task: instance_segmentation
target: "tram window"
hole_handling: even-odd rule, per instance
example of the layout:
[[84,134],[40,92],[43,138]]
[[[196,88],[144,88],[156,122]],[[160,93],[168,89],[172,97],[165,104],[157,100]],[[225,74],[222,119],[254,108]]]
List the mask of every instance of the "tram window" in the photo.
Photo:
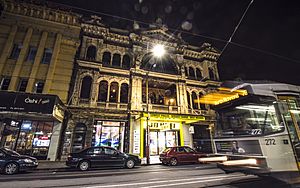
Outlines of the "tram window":
[[223,112],[219,112],[218,123],[217,125],[216,136],[221,137],[226,136],[228,137],[237,135],[242,136],[252,136],[265,135],[283,131],[285,126],[282,124],[279,116],[277,116],[276,111],[274,105],[268,105],[246,104],[248,105],[243,105],[235,107],[229,110]]

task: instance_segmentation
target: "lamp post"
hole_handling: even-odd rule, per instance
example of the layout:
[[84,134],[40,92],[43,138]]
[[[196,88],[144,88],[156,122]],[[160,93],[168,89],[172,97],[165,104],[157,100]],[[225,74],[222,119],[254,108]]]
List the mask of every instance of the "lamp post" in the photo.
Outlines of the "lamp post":
[[[146,164],[149,165],[150,163],[150,132],[149,121],[150,117],[149,108],[149,73],[152,69],[156,67],[156,63],[155,63],[151,65],[149,71],[147,71],[146,76],[146,108],[147,112],[146,127]],[[165,49],[163,45],[161,44],[157,44],[155,45],[154,45],[151,51],[155,59],[156,58],[161,58],[163,57],[165,53]]]

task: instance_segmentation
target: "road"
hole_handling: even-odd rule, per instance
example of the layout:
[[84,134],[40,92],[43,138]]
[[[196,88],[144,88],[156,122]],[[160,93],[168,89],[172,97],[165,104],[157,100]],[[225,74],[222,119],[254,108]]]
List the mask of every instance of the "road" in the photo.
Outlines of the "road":
[[80,187],[89,188],[112,188],[116,187],[145,188],[171,187],[178,188],[221,187],[239,187],[243,188],[254,187],[258,188],[259,187],[268,185],[272,185],[272,187],[288,187],[282,182],[269,178],[262,178],[252,175],[245,175],[240,173],[226,174],[222,171],[212,164],[198,164],[196,165],[183,165],[174,167],[158,165],[143,166],[132,169],[122,169],[118,168],[114,169],[103,169],[91,170],[87,172],[81,172],[76,170],[72,171],[57,172],[47,171],[37,171],[18,174],[10,176],[6,175],[0,175],[0,187],[11,188],[27,187],[34,188],[56,188],[61,187],[76,188]]

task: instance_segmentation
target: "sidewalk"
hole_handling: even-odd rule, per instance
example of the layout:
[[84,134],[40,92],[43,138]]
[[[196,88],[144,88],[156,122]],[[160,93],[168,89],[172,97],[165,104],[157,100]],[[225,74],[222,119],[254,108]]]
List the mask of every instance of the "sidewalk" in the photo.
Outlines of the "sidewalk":
[[57,171],[60,170],[66,170],[71,169],[65,165],[65,161],[51,161],[41,160],[37,162],[39,162],[38,168],[37,166],[37,170],[50,170],[48,171],[53,170]]

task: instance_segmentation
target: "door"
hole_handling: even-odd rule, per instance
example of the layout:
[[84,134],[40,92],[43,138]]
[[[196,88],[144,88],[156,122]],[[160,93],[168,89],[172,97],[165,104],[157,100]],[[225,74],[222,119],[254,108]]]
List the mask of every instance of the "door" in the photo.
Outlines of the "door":
[[187,162],[197,162],[198,160],[198,155],[193,149],[188,147],[184,147],[185,150],[187,154],[186,157]]
[[106,166],[123,166],[124,164],[124,156],[121,154],[116,150],[112,148],[108,148],[104,147],[104,154],[105,152],[104,162]]
[[178,161],[179,162],[188,162],[188,154],[185,149],[184,147],[177,147],[176,149],[176,153]]
[[159,154],[158,149],[158,132],[151,131],[149,135],[150,139],[150,146],[149,144],[150,155],[157,155]]
[[104,151],[105,150],[101,147],[94,147],[96,148],[91,148],[91,149],[87,151],[86,155],[86,159],[87,159],[91,162],[91,166],[94,167],[104,166],[106,163],[106,157]]

